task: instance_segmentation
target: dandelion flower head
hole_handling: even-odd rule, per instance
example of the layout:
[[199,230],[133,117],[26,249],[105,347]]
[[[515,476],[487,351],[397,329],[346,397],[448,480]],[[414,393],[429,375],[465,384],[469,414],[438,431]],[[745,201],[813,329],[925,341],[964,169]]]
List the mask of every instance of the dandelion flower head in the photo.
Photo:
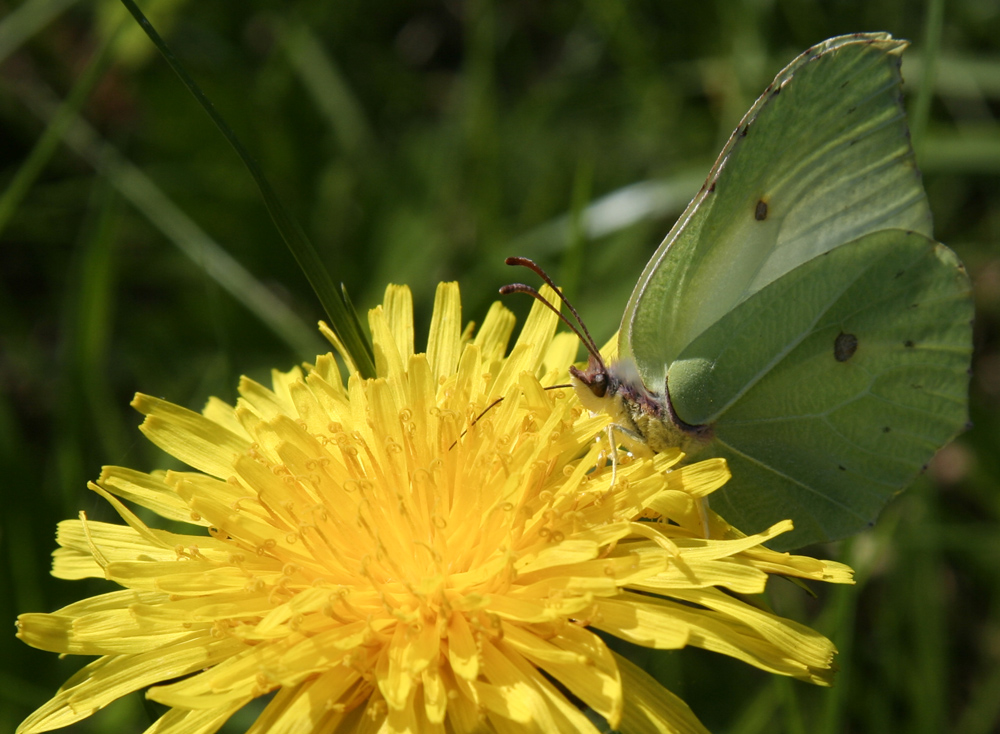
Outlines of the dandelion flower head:
[[[705,731],[686,704],[604,643],[608,634],[650,648],[673,649],[694,645],[736,657],[765,670],[820,684],[829,684],[834,646],[815,631],[752,606],[729,593],[759,594],[770,573],[848,583],[851,571],[842,565],[770,551],[760,544],[791,527],[789,521],[747,538],[704,509],[702,500],[730,476],[720,459],[680,465],[680,453],[620,460],[614,484],[598,436],[609,418],[587,414],[570,389],[544,389],[564,382],[578,347],[573,335],[555,335],[556,317],[537,304],[508,354],[515,317],[496,303],[477,332],[463,328],[457,285],[440,285],[425,353],[416,353],[409,289],[390,285],[383,304],[369,314],[378,377],[367,380],[352,372],[345,386],[333,354],[321,356],[309,368],[273,373],[271,389],[244,377],[235,408],[213,398],[200,414],[146,395],[135,397],[145,436],[193,470],[148,473],[108,466],[90,487],[111,503],[125,524],[72,519],[59,524],[52,574],[63,579],[105,578],[123,587],[50,613],[21,614],[17,635],[28,644],[53,652],[97,656],[22,724],[20,734],[66,727],[135,690],[170,708],[148,731],[163,734],[213,732],[250,700],[271,695],[249,732],[597,732],[599,719],[622,731]],[[134,503],[192,528],[178,534],[148,526],[129,508]]]

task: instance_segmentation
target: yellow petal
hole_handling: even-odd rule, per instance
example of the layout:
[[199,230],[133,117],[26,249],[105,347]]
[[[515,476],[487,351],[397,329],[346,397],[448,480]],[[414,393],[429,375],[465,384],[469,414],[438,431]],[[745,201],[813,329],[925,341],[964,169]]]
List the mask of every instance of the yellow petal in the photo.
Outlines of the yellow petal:
[[475,693],[467,681],[463,679],[456,679],[450,667],[442,667],[440,673],[444,683],[449,692],[449,696],[447,712],[447,723],[456,734],[480,734],[483,730],[484,723]]
[[332,345],[337,353],[347,366],[349,373],[353,374],[357,372],[357,368],[352,359],[348,351],[334,331],[324,322],[320,320],[319,325],[320,331],[323,335]]
[[710,734],[707,730],[683,701],[660,684],[640,668],[623,656],[615,654],[624,687],[629,693],[625,703],[620,730],[629,734]]
[[147,417],[139,429],[157,446],[195,468],[217,477],[224,478],[230,476],[232,460],[249,449],[248,441],[197,413],[149,396],[137,394],[131,405]]
[[611,653],[595,634],[571,624],[564,624],[559,633],[544,639],[517,625],[505,624],[503,628],[505,642],[555,678],[611,723],[612,727],[616,726],[622,710],[622,689],[617,667]]
[[279,689],[272,700],[245,734],[297,734],[301,732],[334,731],[336,720],[343,715],[337,709],[337,703],[349,688],[361,678],[357,672],[343,666],[328,671],[316,678],[307,680],[295,686],[286,686]]
[[438,669],[429,668],[421,672],[421,680],[424,702],[425,715],[430,722],[436,724],[442,724],[446,719],[448,703],[448,691]]
[[283,413],[294,416],[294,404],[291,398],[291,387],[302,383],[304,378],[302,371],[297,365],[287,371],[283,371],[275,369],[271,370],[272,387],[274,394],[279,402],[283,407]]
[[760,569],[770,573],[807,578],[834,583],[854,584],[854,572],[849,566],[835,561],[821,560],[806,556],[798,556],[787,553],[780,553],[764,547],[759,547],[747,552],[747,557]]
[[213,734],[237,711],[251,700],[251,696],[246,696],[242,699],[235,700],[226,705],[215,709],[193,710],[172,709],[159,719],[150,727],[145,730],[142,734]]
[[690,626],[683,618],[651,605],[645,605],[621,600],[597,599],[594,603],[594,611],[590,623],[595,627],[640,645],[657,649],[679,649],[689,644]]
[[117,609],[77,617],[58,614],[23,614],[18,617],[18,638],[33,647],[63,654],[101,655],[142,653],[172,645],[193,636],[192,631],[181,628],[142,629],[127,609]]
[[682,466],[673,470],[666,475],[671,489],[678,489],[698,498],[707,496],[726,483],[731,475],[725,460],[720,458],[713,458]]
[[487,313],[482,325],[474,339],[473,343],[480,351],[486,364],[490,365],[502,359],[516,322],[515,316],[499,302],[494,302]]
[[479,655],[476,643],[464,614],[456,613],[451,615],[448,628],[448,649],[449,663],[456,674],[467,680],[475,680],[479,672]]
[[378,683],[379,689],[391,709],[401,710],[406,708],[414,692],[414,679],[408,670],[405,659],[406,633],[405,625],[397,624],[392,639],[387,649],[383,650],[378,671]]
[[210,397],[203,408],[202,413],[205,417],[233,433],[243,438],[250,439],[236,417],[234,407],[216,397]]
[[[278,416],[285,415],[294,410],[290,397],[283,398],[270,389],[256,381],[245,376],[240,378],[238,389],[241,396],[238,407],[251,409],[254,414],[264,420],[269,420]],[[301,373],[296,369],[299,379],[301,379]],[[282,375],[274,371],[275,376]],[[287,397],[287,384],[285,390]]]
[[433,373],[439,380],[455,372],[461,352],[461,307],[457,283],[440,283],[437,288],[426,354]]
[[638,618],[652,626],[674,625],[686,627],[688,634],[687,644],[728,655],[769,672],[792,676],[820,685],[829,685],[832,673],[830,667],[810,667],[764,638],[752,627],[731,617],[711,610],[695,608],[678,602],[623,593],[620,600],[597,600],[594,605],[601,613],[594,617],[593,626],[649,647],[660,647],[653,636],[647,634],[645,642],[640,635],[627,636],[628,629],[609,627],[605,610],[613,605],[622,605]]
[[70,548],[57,548],[53,553],[53,561],[51,573],[55,578],[67,580],[78,580],[86,578],[104,578],[104,569],[95,559],[90,551]]
[[768,577],[763,571],[741,558],[726,558],[715,560],[690,559],[682,552],[666,570],[654,576],[629,583],[630,588],[642,589],[654,592],[663,592],[676,589],[695,588],[704,588],[714,586],[727,588],[738,593],[749,594],[763,593]]
[[168,706],[195,709],[211,709],[222,706],[226,706],[250,693],[263,694],[269,689],[259,690],[258,675],[267,680],[269,670],[276,662],[279,652],[276,645],[260,645],[255,647],[245,646],[234,652],[215,666],[173,683],[154,686],[147,693],[148,698]]
[[163,479],[163,475],[152,475],[121,467],[104,466],[96,483],[105,490],[121,498],[152,510],[164,518],[203,526],[209,524],[202,519],[193,517],[190,508]]
[[543,731],[556,731],[551,715],[538,692],[502,652],[490,643],[483,642],[483,665],[482,672],[488,682],[477,680],[470,682],[471,687],[476,691],[477,701],[488,710],[516,723],[526,725],[532,724]]
[[414,328],[412,295],[409,287],[402,285],[395,285],[389,284],[386,289],[383,301],[385,316],[398,352],[404,364],[414,355]]
[[519,588],[511,592],[515,596],[540,594],[543,588],[550,594],[557,591],[596,592],[608,586],[612,590],[624,585],[636,583],[665,571],[668,567],[670,556],[659,548],[648,548],[642,553],[633,553],[617,548],[613,555],[580,563],[566,564],[560,567],[518,576]]
[[112,701],[163,680],[185,675],[230,657],[243,647],[243,643],[234,639],[213,640],[207,636],[142,654],[102,657],[86,666],[68,680],[55,696],[26,719],[18,730],[19,734],[29,734],[67,726],[87,717]]
[[785,520],[758,534],[733,539],[719,540],[685,539],[678,538],[674,541],[679,548],[683,548],[684,557],[690,559],[711,560],[733,556],[739,553],[755,548],[764,542],[792,529],[791,521]]
[[159,592],[129,590],[129,592],[138,596],[138,600],[129,607],[131,613],[143,624],[151,624],[188,625],[192,623],[209,623],[219,620],[238,620],[258,618],[274,607],[274,602],[264,594],[252,595],[240,588],[239,590],[215,593],[208,596],[196,596],[189,598],[175,598]]
[[[533,305],[525,324],[517,341],[519,345],[529,344],[530,352],[526,359],[528,363],[521,369],[535,375],[540,373],[545,357],[559,321],[558,315],[536,300]],[[541,295],[558,309],[562,304],[554,290],[546,285],[540,289]]]
[[377,374],[381,376],[400,375],[404,373],[404,357],[400,352],[389,323],[381,307],[376,307],[369,312],[369,326],[371,333]]
[[569,366],[575,362],[580,347],[578,338],[574,334],[563,332],[555,335],[543,357],[543,367],[546,373],[555,372],[561,374],[565,374]]
[[[529,683],[545,705],[544,716],[533,715],[535,726],[533,730],[543,732],[570,732],[586,734],[598,734],[598,730],[593,723],[533,666],[527,659],[523,657],[510,645],[504,641],[497,647],[506,653],[506,657],[523,679]],[[502,723],[492,718],[499,731],[520,731],[508,722]]]
[[112,560],[140,559],[145,560],[176,561],[177,554],[173,544],[160,543],[143,536],[130,527],[116,524],[92,521],[87,521],[86,526],[79,520],[67,520],[59,523],[57,527],[57,542],[62,546],[89,554],[91,541],[100,548],[104,556]]
[[496,614],[503,619],[519,622],[530,623],[546,622],[576,614],[588,608],[591,603],[590,595],[564,597],[543,595],[533,599],[518,598],[511,594],[504,595],[496,594],[489,597],[485,609]]
[[814,630],[793,620],[781,618],[740,601],[716,589],[684,589],[672,592],[672,596],[731,616],[744,623],[762,637],[784,651],[787,656],[811,667],[828,667],[836,650],[829,640]]

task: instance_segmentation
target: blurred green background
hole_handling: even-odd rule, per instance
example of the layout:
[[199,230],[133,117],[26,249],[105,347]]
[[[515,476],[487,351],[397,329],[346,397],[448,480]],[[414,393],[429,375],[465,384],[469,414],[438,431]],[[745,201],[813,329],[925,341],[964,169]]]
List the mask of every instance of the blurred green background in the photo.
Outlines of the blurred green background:
[[[1000,355],[1000,5],[994,0],[958,0],[930,5],[905,0],[509,1],[491,0],[196,3],[164,0],[140,4],[258,161],[362,312],[379,301],[386,282],[409,283],[417,300],[418,333],[425,333],[436,282],[460,280],[467,319],[481,318],[500,285],[525,276],[502,265],[507,254],[534,256],[564,285],[601,343],[612,335],[641,267],[699,185],[734,125],[777,71],[808,46],[842,32],[882,30],[913,40],[903,67],[917,150],[940,238],[960,254],[975,281],[977,312],[971,431],[940,454],[928,473],[886,511],[876,530],[848,542],[811,550],[856,565],[861,583],[850,589],[816,589],[817,599],[777,582],[770,601],[778,611],[812,623],[839,643],[841,672],[833,691],[811,689],[698,650],[650,657],[647,662],[715,732],[991,732],[1000,730]],[[91,518],[112,519],[103,501],[85,489],[104,463],[156,469],[168,460],[142,438],[128,400],[140,390],[198,410],[211,394],[233,401],[238,374],[261,378],[327,350],[314,327],[322,309],[275,229],[241,161],[116,1],[32,0],[0,3],[0,463],[0,618],[11,624],[20,611],[52,611],[106,585],[56,581],[47,575],[56,522],[85,510]],[[0,639],[0,731],[10,731],[83,662],[33,650],[14,639],[12,625]],[[158,714],[133,695],[72,731],[140,731]],[[523,316],[528,298],[507,300]],[[69,98],[69,105],[51,126],[56,107]]]

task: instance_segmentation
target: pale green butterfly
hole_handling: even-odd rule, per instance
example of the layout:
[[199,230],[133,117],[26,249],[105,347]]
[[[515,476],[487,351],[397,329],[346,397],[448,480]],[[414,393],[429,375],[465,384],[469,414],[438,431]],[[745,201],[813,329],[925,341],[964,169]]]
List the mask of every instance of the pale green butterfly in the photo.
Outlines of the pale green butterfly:
[[939,449],[967,424],[972,307],[969,279],[953,252],[932,239],[931,216],[911,146],[901,98],[900,56],[907,43],[880,32],[832,38],[806,51],[779,74],[738,125],[698,193],[647,264],[627,305],[618,337],[619,361],[606,366],[591,338],[588,370],[573,369],[574,386],[586,408],[609,411],[622,429],[658,452],[675,446],[698,458],[725,457],[734,477],[710,498],[712,508],[745,533],[757,532],[786,517],[796,526],[772,544],[781,549],[845,537],[871,524],[887,501],[906,486]]

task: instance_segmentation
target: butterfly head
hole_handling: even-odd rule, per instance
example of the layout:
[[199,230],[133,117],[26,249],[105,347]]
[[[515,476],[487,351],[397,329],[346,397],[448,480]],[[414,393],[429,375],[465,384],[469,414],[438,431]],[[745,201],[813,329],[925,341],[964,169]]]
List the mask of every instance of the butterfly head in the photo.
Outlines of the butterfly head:
[[571,321],[533,287],[523,284],[512,284],[500,288],[500,294],[527,293],[553,311],[576,334],[589,353],[588,365],[585,371],[570,365],[569,371],[573,381],[573,387],[582,405],[593,413],[607,413],[618,429],[656,451],[702,445],[711,440],[711,426],[690,426],[679,419],[673,412],[665,384],[663,395],[652,392],[644,385],[636,364],[631,359],[619,359],[609,364],[605,360],[575,308],[561,293],[547,274],[530,259],[513,257],[506,260],[507,264],[525,266],[532,270],[553,288],[576,320],[576,325]]
[[599,354],[591,354],[586,369],[581,370],[572,365],[569,369],[574,389],[582,406],[593,414],[602,413],[609,414],[616,425],[637,433],[637,428],[631,411],[631,386],[628,375],[621,372],[628,373],[630,362],[626,361],[609,364],[605,363]]
[[559,317],[577,336],[589,354],[588,364],[585,371],[571,365],[569,371],[573,379],[573,386],[583,406],[592,412],[607,412],[614,416],[622,414],[623,408],[621,387],[638,378],[633,364],[630,371],[628,366],[618,362],[609,366],[604,360],[596,343],[574,307],[555,285],[551,278],[536,264],[527,258],[511,257],[506,260],[506,264],[528,267],[552,287],[575,319],[576,323],[570,320],[534,288],[524,284],[511,284],[500,289],[501,294],[520,292],[530,295],[556,313]]
[[573,386],[583,405],[593,412],[599,411],[609,396],[609,392],[614,393],[607,368],[602,359],[591,354],[586,369],[581,370],[574,366],[569,366],[569,371],[573,379]]

